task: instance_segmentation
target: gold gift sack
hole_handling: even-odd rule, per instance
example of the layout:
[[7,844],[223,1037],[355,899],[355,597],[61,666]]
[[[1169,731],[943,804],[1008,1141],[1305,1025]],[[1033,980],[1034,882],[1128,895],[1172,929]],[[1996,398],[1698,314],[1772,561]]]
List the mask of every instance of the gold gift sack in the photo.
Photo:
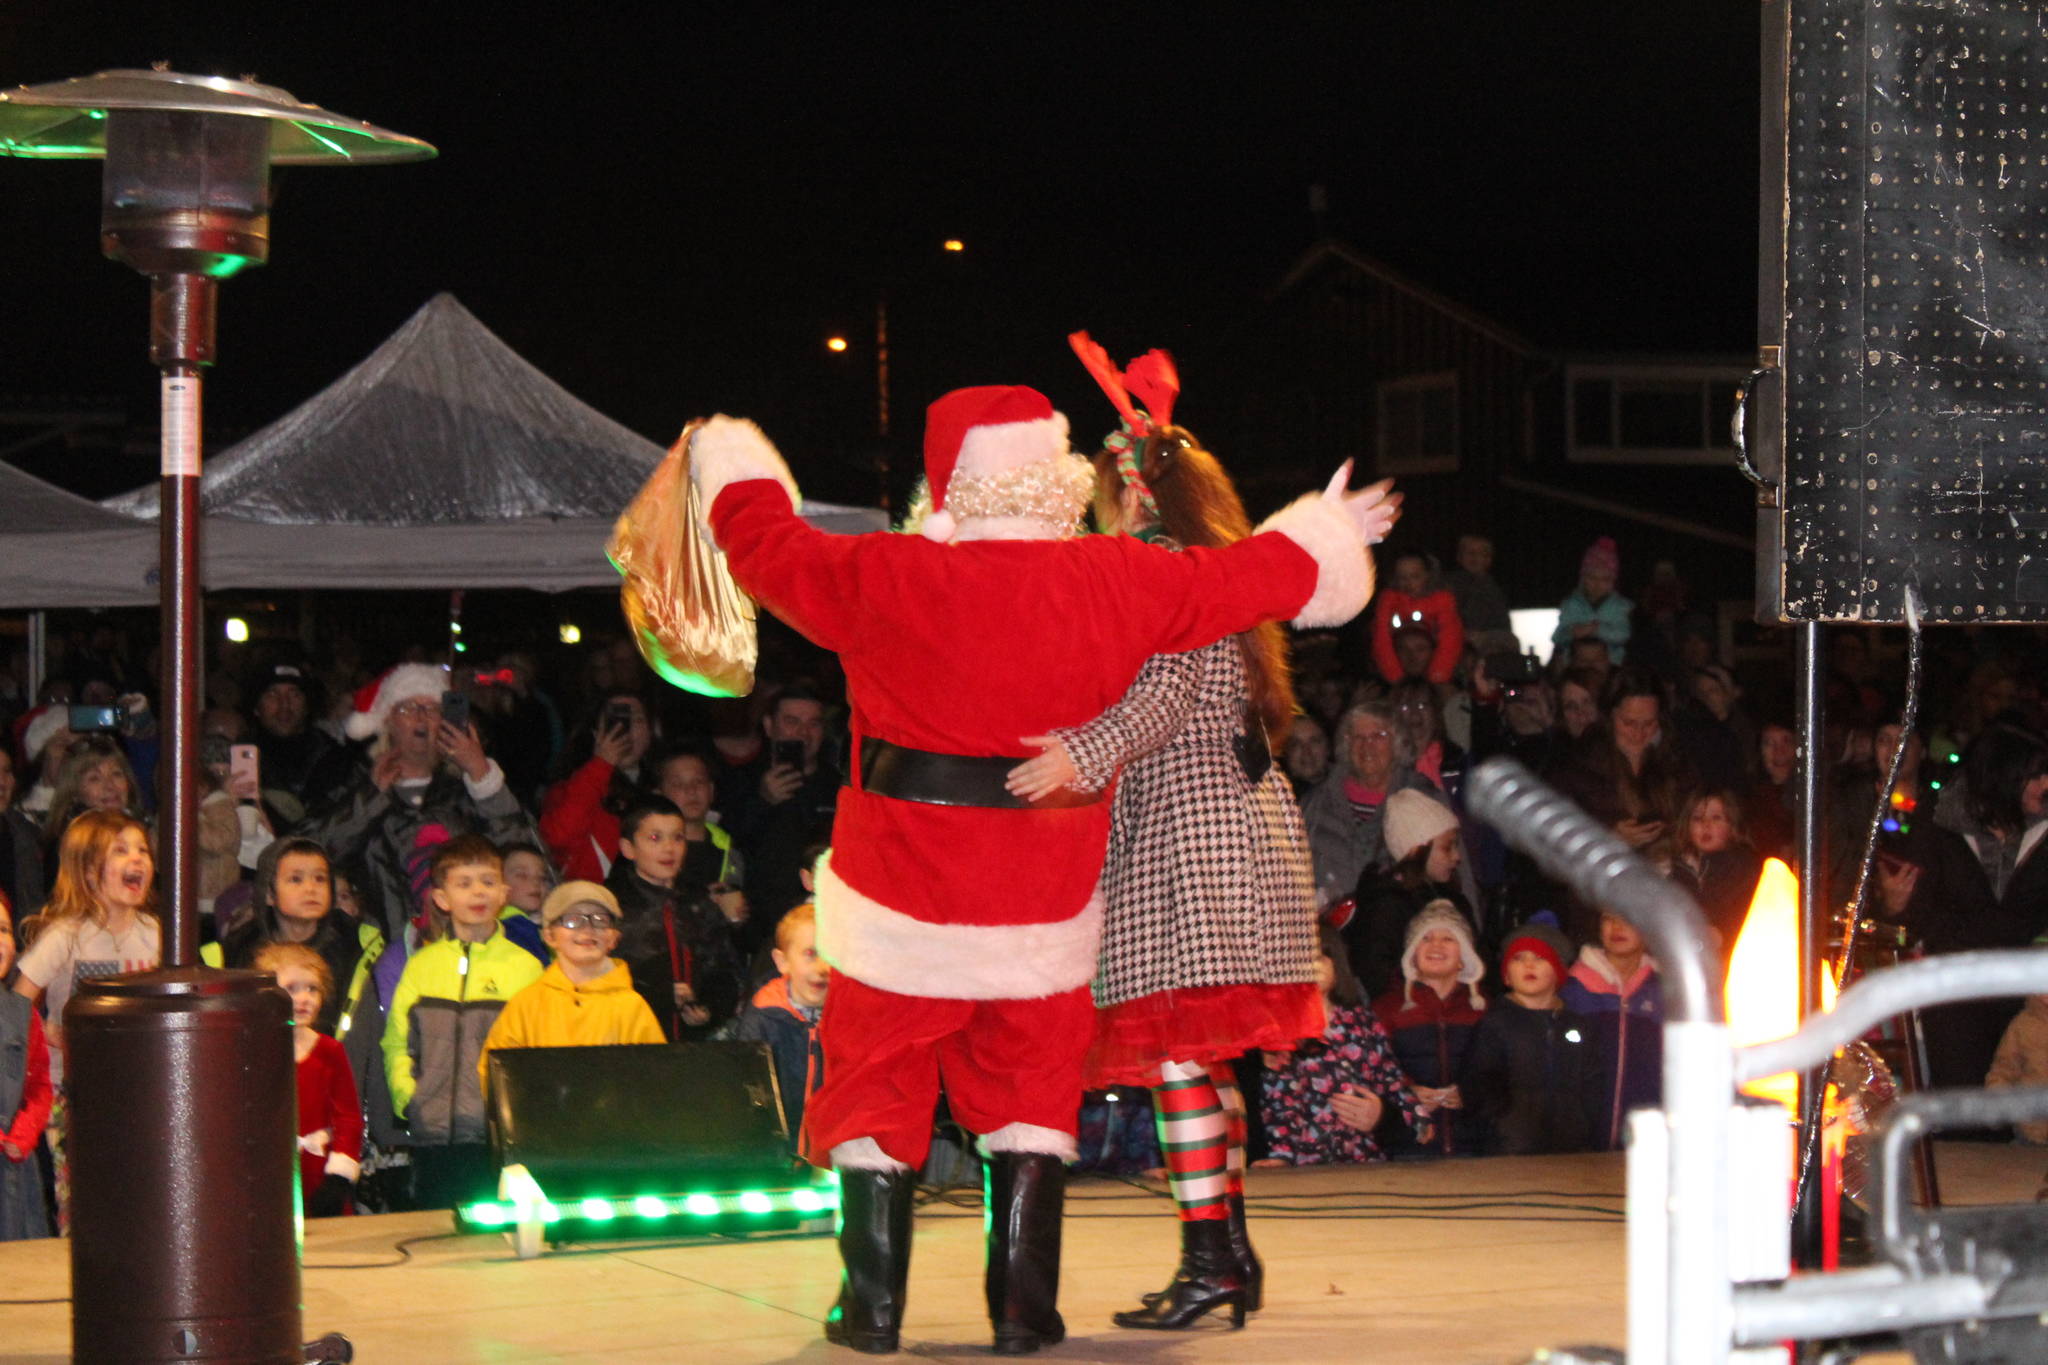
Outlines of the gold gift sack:
[[714,547],[700,524],[700,495],[688,475],[689,443],[698,422],[690,423],[618,521],[606,548],[609,559],[623,576],[621,609],[641,655],[660,676],[686,691],[713,697],[743,696],[752,691],[758,652],[755,603],[735,583],[723,554]]

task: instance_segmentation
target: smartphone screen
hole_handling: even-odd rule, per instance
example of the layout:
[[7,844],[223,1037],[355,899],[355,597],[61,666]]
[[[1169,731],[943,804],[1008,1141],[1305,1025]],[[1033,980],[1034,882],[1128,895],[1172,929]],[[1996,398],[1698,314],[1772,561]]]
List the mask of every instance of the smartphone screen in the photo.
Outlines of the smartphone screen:
[[804,746],[801,740],[776,740],[773,746],[773,761],[775,765],[802,768],[804,760]]
[[443,720],[458,730],[466,728],[469,722],[470,710],[469,694],[450,690],[443,693],[441,699],[441,711]]
[[260,790],[259,752],[255,745],[245,744],[235,744],[230,749],[230,772],[231,786],[251,790]]

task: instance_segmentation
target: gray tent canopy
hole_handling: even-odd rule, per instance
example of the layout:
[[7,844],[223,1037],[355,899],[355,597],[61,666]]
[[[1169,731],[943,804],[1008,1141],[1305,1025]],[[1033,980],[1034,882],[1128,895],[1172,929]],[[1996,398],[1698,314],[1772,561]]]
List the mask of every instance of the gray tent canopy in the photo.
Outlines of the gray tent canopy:
[[[202,480],[204,574],[207,588],[532,588],[548,591],[617,584],[603,551],[611,526],[662,457],[662,449],[584,404],[506,346],[450,294],[437,294],[369,357],[299,407],[208,461]],[[885,520],[877,510],[811,505],[805,517],[825,530],[858,532],[881,528]],[[107,500],[103,507],[140,518],[156,516],[156,489],[145,488]]]
[[155,604],[158,530],[51,485],[15,467],[0,462],[0,606],[12,608],[61,608]]

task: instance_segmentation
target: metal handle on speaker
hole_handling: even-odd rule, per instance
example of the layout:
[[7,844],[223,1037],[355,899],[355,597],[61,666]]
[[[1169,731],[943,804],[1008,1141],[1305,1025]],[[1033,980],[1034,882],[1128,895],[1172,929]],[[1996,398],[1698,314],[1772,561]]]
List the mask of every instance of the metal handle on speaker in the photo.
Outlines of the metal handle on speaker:
[[1755,465],[1749,451],[1746,430],[1748,398],[1758,380],[1779,368],[1779,348],[1775,346],[1762,347],[1761,363],[1737,386],[1730,427],[1738,471],[1758,488],[1759,505],[1771,507],[1778,506],[1778,484],[1763,475]]

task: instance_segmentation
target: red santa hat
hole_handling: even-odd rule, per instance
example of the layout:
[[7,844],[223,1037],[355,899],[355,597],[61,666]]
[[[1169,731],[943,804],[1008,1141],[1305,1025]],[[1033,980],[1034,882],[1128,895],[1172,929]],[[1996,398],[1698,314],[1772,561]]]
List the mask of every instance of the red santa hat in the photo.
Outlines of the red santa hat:
[[449,682],[449,670],[444,666],[419,663],[399,664],[360,689],[354,695],[352,712],[345,723],[346,734],[353,740],[368,740],[381,732],[391,711],[405,701],[427,697],[438,703]]
[[957,520],[946,507],[947,491],[955,477],[983,477],[1003,473],[1068,454],[1068,423],[1044,395],[1026,386],[981,386],[949,392],[928,407],[924,452],[932,509],[920,528],[927,539],[949,541],[957,528]]

